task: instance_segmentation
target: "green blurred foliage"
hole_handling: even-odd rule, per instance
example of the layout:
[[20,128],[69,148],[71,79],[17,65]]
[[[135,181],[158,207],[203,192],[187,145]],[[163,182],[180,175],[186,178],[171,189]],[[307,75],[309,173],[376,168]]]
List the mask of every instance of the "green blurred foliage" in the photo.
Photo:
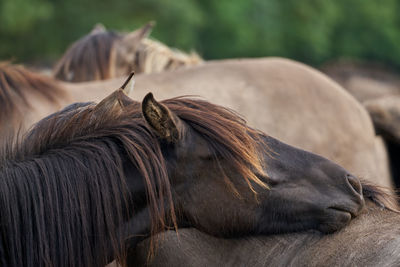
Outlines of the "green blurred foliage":
[[18,61],[52,61],[57,59],[73,41],[88,33],[95,23],[102,22],[107,28],[122,31],[131,31],[151,20],[158,22],[152,36],[172,46],[187,50],[195,50],[206,59],[242,57],[281,56],[291,58],[315,65],[340,57],[378,61],[400,67],[400,22],[400,2],[396,0],[379,1],[375,0],[338,0],[334,1],[314,0],[249,0],[245,1],[223,0],[112,0],[0,0],[0,59],[14,58]]

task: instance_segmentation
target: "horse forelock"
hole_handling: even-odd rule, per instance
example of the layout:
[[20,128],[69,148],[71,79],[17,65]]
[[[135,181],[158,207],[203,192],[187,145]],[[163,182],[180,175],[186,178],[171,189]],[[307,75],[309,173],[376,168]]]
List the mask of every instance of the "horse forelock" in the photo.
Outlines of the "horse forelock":
[[59,84],[51,78],[43,75],[32,72],[20,65],[15,65],[8,62],[0,62],[0,101],[1,105],[0,110],[0,122],[6,118],[11,120],[17,116],[22,116],[19,109],[19,105],[22,104],[29,107],[29,102],[26,95],[29,91],[35,92],[52,102],[56,102],[57,98],[64,92]]
[[62,80],[74,82],[97,80],[102,80],[111,78],[111,55],[114,43],[121,38],[121,35],[112,31],[105,31],[103,32],[98,32],[89,34],[76,41],[70,46],[62,57],[57,63],[53,72],[55,78]]

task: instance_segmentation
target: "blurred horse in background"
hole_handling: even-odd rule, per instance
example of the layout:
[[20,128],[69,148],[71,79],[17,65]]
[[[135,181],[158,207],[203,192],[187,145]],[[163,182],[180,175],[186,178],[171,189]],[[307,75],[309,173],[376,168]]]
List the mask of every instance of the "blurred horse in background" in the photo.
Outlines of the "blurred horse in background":
[[204,61],[195,53],[187,54],[179,50],[170,48],[158,41],[147,38],[153,27],[153,23],[151,22],[137,30],[126,34],[112,31],[108,31],[101,25],[96,25],[92,32],[72,44],[55,66],[53,74],[56,79],[71,82],[77,82],[97,80],[103,80],[127,75],[134,70],[137,73],[148,73],[172,70],[185,66],[199,65]]
[[[136,88],[130,95],[138,100],[150,89],[163,99],[183,95],[198,95],[218,104],[234,109],[245,117],[250,126],[271,134],[287,143],[321,155],[340,164],[356,175],[385,186],[392,186],[387,164],[386,152],[381,140],[376,138],[369,115],[361,105],[338,85],[321,73],[305,65],[290,60],[275,58],[253,59],[211,61],[195,67],[180,69],[170,72],[136,75]],[[22,113],[34,118],[49,114],[70,103],[101,100],[122,83],[123,79],[118,78],[105,81],[78,83],[56,83],[64,93],[57,98],[57,105],[47,99],[30,106],[21,106]],[[27,129],[40,118],[24,121],[23,129]],[[3,116],[4,120],[0,122],[2,131],[7,123],[8,116]],[[0,89],[13,88],[12,84],[0,86]],[[25,87],[26,94],[32,94],[32,88]],[[13,76],[8,77],[9,82]]]

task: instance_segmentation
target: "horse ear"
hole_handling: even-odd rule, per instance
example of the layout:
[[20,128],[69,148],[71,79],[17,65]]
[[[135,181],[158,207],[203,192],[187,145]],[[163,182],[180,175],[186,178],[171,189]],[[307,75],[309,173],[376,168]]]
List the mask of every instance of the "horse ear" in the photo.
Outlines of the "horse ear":
[[97,104],[95,108],[95,112],[100,112],[100,113],[104,112],[108,113],[113,112],[121,113],[125,107],[129,105],[134,103],[135,101],[130,98],[127,94],[131,91],[134,84],[134,78],[133,80],[134,73],[132,72],[122,86],[111,94],[105,98],[98,104]]
[[143,100],[142,105],[142,112],[144,117],[147,122],[156,132],[160,138],[165,140],[170,143],[174,143],[178,141],[180,137],[180,132],[177,125],[180,125],[179,120],[167,107],[162,104],[157,102],[154,98],[152,93],[148,93]]
[[154,21],[150,21],[145,25],[137,30],[136,30],[125,35],[122,41],[124,42],[131,43],[139,43],[142,39],[147,38],[150,34],[155,24],[155,22]]
[[90,34],[94,34],[106,32],[106,30],[105,26],[101,23],[97,23],[93,28],[90,33]]

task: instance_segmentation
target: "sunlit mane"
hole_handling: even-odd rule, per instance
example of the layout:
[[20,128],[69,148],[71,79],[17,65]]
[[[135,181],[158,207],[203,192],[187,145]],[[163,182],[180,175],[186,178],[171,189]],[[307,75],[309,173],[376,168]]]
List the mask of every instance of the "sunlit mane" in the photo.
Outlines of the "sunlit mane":
[[6,118],[10,121],[17,116],[22,116],[19,109],[19,105],[30,106],[29,102],[26,96],[28,92],[34,92],[46,98],[50,101],[55,102],[58,96],[63,92],[61,87],[57,83],[57,82],[50,78],[30,71],[19,65],[14,65],[9,62],[0,62],[0,122]]

